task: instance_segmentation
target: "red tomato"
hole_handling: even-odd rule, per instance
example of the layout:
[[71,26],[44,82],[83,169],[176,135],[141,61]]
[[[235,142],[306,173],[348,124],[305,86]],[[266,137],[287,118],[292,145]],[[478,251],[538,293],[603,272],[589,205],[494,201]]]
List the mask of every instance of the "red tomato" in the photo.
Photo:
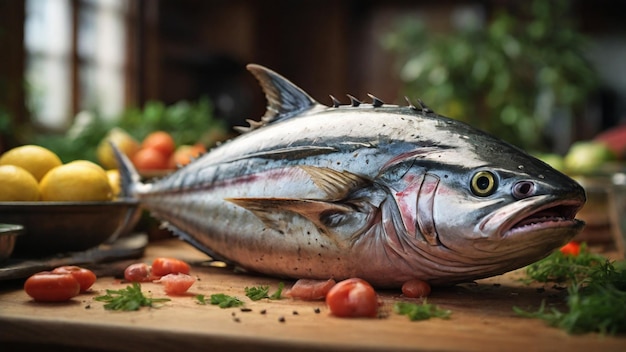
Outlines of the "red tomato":
[[56,273],[45,271],[30,276],[25,282],[24,287],[25,292],[36,301],[47,302],[57,302],[66,301],[76,296],[80,293],[80,284],[72,274],[68,273]]
[[193,284],[196,281],[195,278],[187,274],[179,273],[172,274],[168,274],[153,282],[163,284],[165,292],[169,295],[180,295],[185,293]]
[[565,255],[567,255],[578,256],[580,252],[580,244],[576,242],[572,241],[560,248],[560,251]]
[[157,150],[149,148],[144,148],[146,149],[141,149],[135,153],[132,159],[133,164],[141,171],[148,170],[161,170],[168,169],[169,165],[169,157],[163,154]]
[[164,131],[156,131],[151,133],[142,141],[141,148],[144,149],[152,149],[156,150],[168,158],[174,152],[175,148],[175,142],[171,135]]
[[402,293],[407,297],[412,298],[425,297],[429,295],[431,291],[430,285],[426,281],[415,279],[407,281],[403,284],[402,289]]
[[152,264],[152,275],[158,278],[164,276],[168,274],[177,273],[189,274],[190,270],[190,266],[185,262],[181,260],[174,258],[159,257],[154,260]]
[[150,268],[147,264],[143,263],[137,263],[129,265],[124,272],[124,277],[126,281],[133,282],[148,282],[152,281],[152,277]]
[[68,273],[74,276],[74,277],[79,283],[81,292],[87,291],[95,282],[97,278],[95,274],[91,270],[83,268],[76,266],[62,266],[54,269],[51,273]]
[[326,303],[332,314],[338,317],[376,317],[378,309],[378,297],[372,286],[367,282],[358,278],[352,278],[340,282],[332,287],[326,296]]
[[304,300],[320,300],[324,299],[329,291],[336,283],[334,279],[324,280],[319,280],[299,279],[285,295],[294,298]]

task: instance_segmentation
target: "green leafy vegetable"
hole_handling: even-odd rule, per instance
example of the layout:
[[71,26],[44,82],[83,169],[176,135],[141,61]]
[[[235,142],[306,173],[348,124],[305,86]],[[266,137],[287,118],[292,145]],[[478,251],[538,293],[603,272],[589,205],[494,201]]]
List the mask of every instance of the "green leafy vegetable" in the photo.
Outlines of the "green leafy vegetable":
[[560,251],[556,251],[549,256],[542,260],[530,265],[526,269],[526,273],[529,279],[525,280],[527,282],[537,281],[538,282],[577,282],[587,277],[594,271],[597,266],[605,262],[606,258],[598,254],[590,253],[585,243],[581,243],[580,252],[577,256],[564,254]]
[[276,300],[281,299],[282,292],[284,288],[284,284],[283,282],[279,282],[277,291],[271,295],[270,296],[269,298],[272,300]]
[[449,310],[442,309],[437,306],[433,304],[429,304],[425,299],[424,302],[421,304],[406,302],[398,302],[394,303],[393,308],[394,312],[401,315],[406,315],[411,321],[424,320],[429,319],[433,317],[445,319],[449,318],[452,312]]
[[107,302],[104,306],[105,309],[110,310],[114,310],[131,311],[138,310],[143,306],[153,307],[155,303],[170,301],[168,298],[148,298],[142,293],[140,284],[134,282],[132,286],[128,286],[124,289],[116,290],[111,290],[107,289],[105,295],[95,297],[95,301]]
[[[549,129],[556,116],[554,112],[562,109],[573,112],[570,116],[576,116],[600,82],[598,74],[584,55],[588,42],[586,36],[576,27],[568,14],[573,9],[570,1],[547,1],[535,0],[515,2],[516,5],[495,11],[487,23],[478,17],[470,16],[452,31],[434,33],[425,22],[410,16],[400,21],[383,38],[383,45],[396,56],[399,66],[398,76],[403,83],[403,96],[419,96],[440,114],[462,120],[526,149],[548,149],[553,136]],[[493,118],[484,118],[485,114]]]
[[256,301],[269,297],[269,286],[259,286],[255,287],[245,287],[245,295],[251,299],[251,300]]
[[557,251],[546,258],[528,267],[527,274],[532,280],[542,282],[562,282],[568,284],[567,296],[566,300],[568,311],[562,312],[556,308],[546,309],[545,300],[536,312],[529,312],[517,307],[513,307],[514,312],[523,317],[543,319],[547,324],[566,330],[569,334],[578,334],[590,332],[599,332],[605,334],[626,333],[626,270],[622,267],[624,263],[612,263],[601,255],[590,253],[584,244],[578,256],[565,255]]
[[256,301],[260,300],[264,298],[268,298],[274,300],[280,299],[281,297],[282,291],[284,287],[284,283],[280,281],[279,286],[277,291],[271,295],[269,295],[269,286],[245,287],[245,292],[246,296],[250,298],[251,300]]
[[207,303],[205,296],[201,294],[199,294],[195,296],[196,301],[198,302],[195,302],[202,305],[206,305]]
[[218,294],[212,294],[210,297],[210,303],[213,305],[217,305],[221,308],[225,308],[238,307],[244,305],[244,302],[235,297],[220,293]]

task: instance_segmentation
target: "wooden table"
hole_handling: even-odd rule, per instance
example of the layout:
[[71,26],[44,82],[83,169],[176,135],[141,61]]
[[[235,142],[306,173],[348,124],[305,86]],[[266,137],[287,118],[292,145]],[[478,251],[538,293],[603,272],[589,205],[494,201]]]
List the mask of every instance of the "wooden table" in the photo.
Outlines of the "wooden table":
[[[0,347],[2,351],[42,348],[48,351],[65,350],[174,351],[247,351],[260,350],[283,351],[391,351],[395,350],[430,351],[626,351],[626,336],[614,337],[591,334],[573,336],[537,320],[520,318],[512,311],[513,305],[535,310],[545,298],[549,303],[562,300],[558,290],[547,287],[544,292],[519,282],[520,271],[480,281],[474,284],[442,289],[435,288],[427,301],[452,311],[452,318],[413,322],[390,311],[394,301],[404,299],[398,291],[380,291],[386,317],[378,319],[342,319],[331,316],[323,302],[304,302],[290,299],[251,301],[244,294],[244,287],[270,285],[273,293],[281,280],[265,277],[234,273],[229,269],[195,265],[191,273],[199,278],[187,296],[173,297],[161,307],[131,312],[104,311],[103,304],[92,299],[107,290],[123,288],[127,285],[112,277],[100,277],[90,292],[65,303],[47,304],[33,302],[21,289],[21,282],[0,282]],[[149,244],[142,261],[147,262],[158,256],[173,256],[192,262],[200,262],[207,257],[179,240],[166,240]],[[241,298],[252,311],[244,312],[238,308],[222,309],[216,306],[197,304],[194,296],[199,293],[208,296],[214,293],[224,293]],[[166,297],[160,284],[146,283],[141,288],[155,297]],[[292,281],[284,281],[288,287]]]

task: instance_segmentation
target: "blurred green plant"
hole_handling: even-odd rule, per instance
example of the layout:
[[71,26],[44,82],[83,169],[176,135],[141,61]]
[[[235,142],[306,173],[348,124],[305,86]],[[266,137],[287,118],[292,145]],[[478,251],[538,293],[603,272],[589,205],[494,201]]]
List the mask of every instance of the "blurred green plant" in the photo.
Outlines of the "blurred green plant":
[[537,0],[518,3],[521,13],[497,12],[486,28],[482,27],[478,20],[449,34],[430,33],[423,22],[414,19],[403,19],[383,40],[383,46],[398,56],[400,76],[404,84],[403,90],[406,95],[419,97],[440,114],[461,120],[492,133],[523,148],[540,151],[550,147],[546,143],[546,128],[557,112],[566,111],[565,115],[574,116],[582,107],[588,95],[597,86],[597,75],[582,53],[585,47],[586,38],[576,30],[568,15],[569,5],[568,1],[548,1]]
[[181,101],[171,105],[167,105],[159,101],[148,101],[143,108],[128,108],[119,117],[112,120],[105,120],[95,112],[85,111],[78,114],[72,127],[62,135],[39,134],[34,136],[31,142],[48,148],[57,153],[63,162],[80,159],[84,159],[97,162],[96,151],[98,144],[112,127],[119,127],[123,129],[136,139],[140,141],[153,131],[162,130],[171,134],[177,145],[201,143],[207,146],[214,144],[216,135],[225,135],[227,130],[225,122],[215,117],[211,101],[207,98],[201,98],[197,102]]

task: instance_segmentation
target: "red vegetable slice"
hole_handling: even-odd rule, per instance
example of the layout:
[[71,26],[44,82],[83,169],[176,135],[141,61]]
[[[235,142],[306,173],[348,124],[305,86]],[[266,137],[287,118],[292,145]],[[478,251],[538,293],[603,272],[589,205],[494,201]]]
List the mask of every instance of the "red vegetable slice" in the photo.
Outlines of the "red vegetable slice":
[[179,273],[169,274],[162,276],[159,280],[155,280],[154,282],[163,284],[165,292],[169,295],[180,295],[186,293],[196,280],[195,278],[187,274]]
[[137,263],[129,265],[124,272],[124,277],[126,281],[133,282],[148,282],[152,281],[152,277],[150,268],[147,264],[143,263]]
[[578,256],[580,252],[580,244],[576,242],[572,241],[560,248],[560,251],[565,255],[567,255]]
[[25,292],[36,301],[45,302],[59,302],[66,301],[76,296],[80,293],[80,284],[72,274],[68,273],[56,273],[45,271],[30,276],[25,282],[24,287]]
[[80,292],[85,292],[94,284],[97,279],[96,275],[91,270],[84,268],[76,266],[62,266],[54,269],[51,273],[68,273],[74,276],[74,277],[78,282],[80,286]]
[[320,300],[324,299],[329,291],[336,283],[335,279],[323,280],[300,279],[295,283],[289,291],[285,293],[285,296],[308,301],[316,300]]
[[413,298],[425,297],[429,295],[431,291],[430,285],[425,281],[417,279],[413,279],[408,281],[403,284],[402,288],[402,292],[406,297]]
[[326,297],[326,303],[332,314],[338,317],[376,317],[378,310],[378,297],[373,287],[367,282],[359,278],[352,278],[340,282],[331,288]]
[[189,274],[190,270],[190,266],[185,262],[181,260],[175,258],[163,257],[159,257],[154,260],[152,264],[152,275],[158,278],[159,277],[174,273],[178,273]]

